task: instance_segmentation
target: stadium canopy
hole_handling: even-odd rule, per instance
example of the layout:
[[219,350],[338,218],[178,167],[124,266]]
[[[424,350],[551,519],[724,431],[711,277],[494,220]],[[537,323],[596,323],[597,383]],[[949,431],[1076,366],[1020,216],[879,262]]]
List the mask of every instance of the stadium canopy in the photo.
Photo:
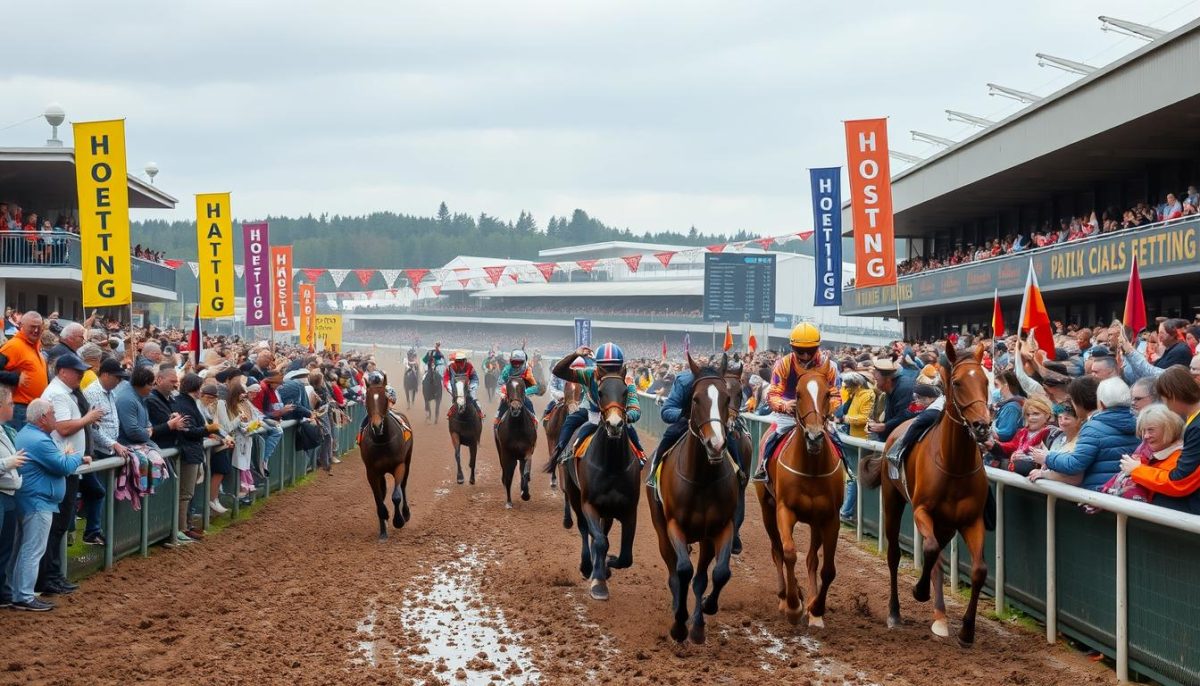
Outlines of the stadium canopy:
[[659,252],[679,252],[687,250],[695,250],[698,246],[686,246],[629,241],[607,241],[595,243],[546,249],[539,251],[539,256],[548,261],[555,261],[585,259],[599,259],[625,256],[633,254],[648,255]]
[[[78,206],[73,148],[0,148],[0,202],[8,202],[39,210],[72,210]],[[129,202],[130,208],[159,209],[174,209],[177,199],[140,178],[128,175]]]
[[515,284],[509,286],[481,291],[470,295],[474,298],[590,297],[683,296],[703,296],[704,279],[664,279],[660,280],[640,279],[612,281],[562,282]]

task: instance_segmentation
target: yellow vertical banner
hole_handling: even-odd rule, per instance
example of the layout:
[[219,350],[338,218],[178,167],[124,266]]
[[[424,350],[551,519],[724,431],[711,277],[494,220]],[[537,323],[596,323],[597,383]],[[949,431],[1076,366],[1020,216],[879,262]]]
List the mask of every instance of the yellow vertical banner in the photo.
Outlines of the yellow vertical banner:
[[315,346],[316,340],[315,332],[316,302],[315,286],[311,284],[299,284],[299,306],[300,310],[299,325],[299,332],[300,344],[307,347]]
[[234,276],[233,241],[229,193],[196,194],[197,229],[199,274],[199,317],[204,318],[215,318],[234,316],[235,280]]
[[75,161],[79,215],[83,301],[84,308],[129,305],[132,301],[129,206],[124,120],[74,123]]
[[342,343],[343,328],[342,315],[318,315],[314,316],[316,340],[321,343],[324,348],[332,350],[339,350]]

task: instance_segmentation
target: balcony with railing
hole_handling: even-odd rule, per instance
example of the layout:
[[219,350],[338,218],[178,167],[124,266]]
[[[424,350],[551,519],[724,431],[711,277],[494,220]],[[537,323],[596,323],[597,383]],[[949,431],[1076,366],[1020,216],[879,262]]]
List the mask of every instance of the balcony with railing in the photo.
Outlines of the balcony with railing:
[[[81,253],[79,236],[70,232],[55,231],[34,233],[16,232],[0,232],[0,267],[4,267],[3,276],[61,281],[80,281]],[[138,258],[131,257],[132,282],[136,286],[145,286],[175,294],[175,271],[166,265]]]

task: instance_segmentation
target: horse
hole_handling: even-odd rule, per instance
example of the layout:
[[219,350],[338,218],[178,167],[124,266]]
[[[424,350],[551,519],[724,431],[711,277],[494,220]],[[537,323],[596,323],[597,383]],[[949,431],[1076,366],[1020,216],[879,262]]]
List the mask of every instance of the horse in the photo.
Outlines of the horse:
[[[840,525],[839,513],[844,495],[843,464],[826,431],[828,400],[837,389],[828,386],[823,369],[802,370],[797,377],[795,411],[796,425],[776,459],[768,467],[771,478],[769,483],[756,482],[756,488],[777,574],[779,609],[792,624],[797,624],[806,612],[810,627],[823,628],[828,591],[836,575],[835,557]],[[808,604],[803,608],[804,594],[800,589],[795,574],[797,554],[793,531],[797,521],[809,524],[810,540],[806,563],[808,574]],[[818,584],[818,554],[821,564]]]
[[[633,453],[627,428],[625,371],[606,373],[597,367],[597,390],[600,403],[601,427],[596,430],[584,454],[558,464],[553,459],[545,471],[549,474],[557,468],[564,495],[564,528],[572,527],[571,512],[575,514],[582,543],[580,569],[583,578],[590,579],[590,596],[597,601],[610,598],[607,582],[612,569],[623,569],[632,566],[641,480],[641,462]],[[620,555],[616,557],[608,557],[608,534],[615,519],[622,526]]]
[[[567,416],[578,410],[582,397],[582,386],[573,382],[568,382],[564,385],[563,398],[549,415],[543,420],[545,432],[547,437],[547,447],[550,459],[554,459],[554,449],[563,424]],[[551,473],[551,489],[555,488],[558,482],[557,475],[557,469]]]
[[[646,495],[661,554],[668,570],[668,583],[673,599],[674,620],[670,628],[670,636],[679,643],[690,634],[692,642],[700,644],[705,642],[705,615],[717,613],[719,594],[731,577],[730,563],[735,529],[735,516],[743,493],[740,470],[726,451],[727,409],[730,403],[728,388],[724,375],[728,359],[724,360],[720,369],[698,367],[689,354],[688,361],[695,379],[691,395],[688,432],[662,457],[656,498],[655,487],[646,486]],[[690,581],[696,602],[689,633],[687,593]],[[705,598],[710,565],[714,560],[712,593]],[[694,568],[690,558],[691,544],[699,544],[698,560]]]
[[[931,579],[934,591],[933,634],[944,637],[949,635],[944,602],[940,553],[956,534],[961,533],[972,558],[971,592],[958,637],[961,647],[973,645],[978,597],[988,574],[984,552],[985,527],[984,518],[989,489],[979,447],[990,436],[991,426],[987,375],[981,363],[985,349],[980,344],[972,356],[959,357],[952,344],[945,347],[946,362],[938,367],[945,391],[945,409],[940,420],[921,438],[914,443],[900,479],[892,479],[878,454],[864,461],[860,482],[865,489],[882,485],[883,511],[888,547],[887,559],[890,573],[888,628],[901,625],[897,585],[897,570],[901,555],[899,540],[901,520],[907,502],[913,504],[913,519],[923,539],[923,564],[920,577],[913,588],[913,598],[922,603],[930,599]],[[894,429],[887,442],[888,448],[907,429],[909,421]]]
[[464,477],[461,461],[461,447],[466,446],[470,453],[470,484],[474,486],[476,478],[476,458],[482,430],[482,421],[470,396],[469,381],[465,374],[453,373],[450,386],[451,396],[454,407],[448,421],[448,429],[453,447],[457,471],[456,482],[463,485]]
[[367,472],[367,479],[374,497],[379,521],[379,540],[386,540],[388,511],[384,503],[386,488],[386,477],[389,473],[393,479],[392,499],[394,510],[392,525],[399,530],[408,522],[411,516],[406,490],[411,463],[413,444],[412,435],[390,411],[385,378],[383,385],[372,385],[365,388],[364,399],[368,420],[365,427],[360,430],[359,443],[360,453]]
[[502,470],[502,480],[506,493],[506,509],[512,509],[511,488],[514,472],[519,463],[520,469],[520,496],[523,501],[530,500],[529,486],[530,482],[531,458],[537,442],[536,420],[525,408],[525,382],[520,378],[514,376],[507,381],[504,388],[507,409],[501,416],[494,433]]
[[499,374],[499,370],[494,362],[488,364],[485,374],[484,382],[488,395],[489,402],[493,401],[497,386]]
[[[437,423],[440,412],[440,405],[443,393],[443,389],[441,377],[433,364],[428,364],[422,379],[422,390],[427,422]],[[432,401],[435,405],[435,409],[431,411],[430,405]]]
[[740,470],[739,476],[740,484],[737,511],[735,515],[735,526],[732,552],[735,556],[742,552],[742,542],[740,536],[740,529],[745,519],[745,489],[748,483],[753,449],[750,436],[741,420],[742,388],[741,380],[743,365],[738,362],[725,365],[724,378],[728,386],[729,399],[727,429],[728,441],[738,445],[741,461],[738,466]]
[[403,383],[404,390],[407,403],[407,408],[411,409],[413,403],[416,399],[420,382],[416,364],[412,363],[407,363]]

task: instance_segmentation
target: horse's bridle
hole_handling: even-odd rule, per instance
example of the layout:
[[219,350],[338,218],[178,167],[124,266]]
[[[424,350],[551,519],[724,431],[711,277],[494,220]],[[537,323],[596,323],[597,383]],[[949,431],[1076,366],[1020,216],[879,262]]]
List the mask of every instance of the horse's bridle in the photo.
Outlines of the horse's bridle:
[[[950,419],[967,430],[972,432],[972,427],[967,421],[965,415],[965,409],[969,408],[976,404],[983,404],[986,409],[987,403],[986,399],[975,399],[969,402],[964,406],[959,403],[956,394],[948,392],[947,394],[951,396],[950,400],[958,415],[957,419],[952,415]],[[981,363],[973,359],[959,360],[951,367],[947,387],[953,384],[953,371],[961,365],[966,366],[974,366],[979,368],[986,379],[986,372]]]
[[[720,409],[720,417],[716,418],[710,417],[699,419],[694,412],[690,413],[688,421],[688,430],[703,446],[711,462],[717,462],[724,453],[724,449],[719,453],[713,453],[707,441],[703,435],[703,428],[711,424],[716,424],[725,428],[729,432],[729,421],[726,417],[728,410],[728,402]],[[697,380],[693,386],[692,397],[697,397],[701,382],[718,382],[725,385],[725,392],[728,393],[728,380],[723,377],[707,377]],[[724,439],[729,440],[728,434]],[[698,425],[693,421],[699,421]]]

